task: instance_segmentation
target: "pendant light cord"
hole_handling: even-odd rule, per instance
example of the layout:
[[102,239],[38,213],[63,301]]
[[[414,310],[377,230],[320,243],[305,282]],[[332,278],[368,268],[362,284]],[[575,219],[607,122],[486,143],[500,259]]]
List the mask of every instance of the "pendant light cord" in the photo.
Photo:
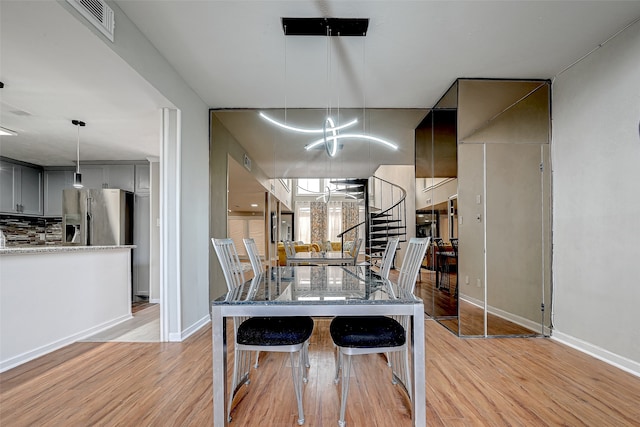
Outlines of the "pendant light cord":
[[284,123],[287,124],[287,85],[288,81],[287,72],[287,37],[286,35],[287,31],[287,27],[288,26],[284,25],[285,34],[284,51]]
[[79,173],[79,159],[80,151],[79,147],[80,141],[80,126],[81,125],[77,124],[77,156],[76,173]]

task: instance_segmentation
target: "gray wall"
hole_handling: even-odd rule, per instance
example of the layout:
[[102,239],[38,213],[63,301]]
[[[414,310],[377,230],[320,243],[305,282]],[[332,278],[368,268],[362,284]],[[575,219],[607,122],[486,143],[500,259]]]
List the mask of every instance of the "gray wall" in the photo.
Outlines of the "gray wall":
[[553,85],[553,116],[552,161],[554,170],[553,217],[554,252],[553,259],[554,283],[554,311],[555,337],[640,374],[640,280],[638,272],[640,232],[640,22],[635,24],[556,78]]
[[[231,134],[216,116],[215,111],[211,111],[210,127],[210,183],[209,194],[211,202],[210,211],[210,221],[209,228],[211,237],[218,238],[228,238],[227,222],[228,206],[227,194],[228,188],[228,164],[230,157],[242,165],[246,151]],[[209,262],[211,267],[209,274],[209,290],[210,300],[226,292],[226,283],[213,247],[209,244]],[[266,188],[270,188],[270,182],[262,170],[254,163],[250,172],[257,181]],[[267,233],[265,238],[269,239]]]

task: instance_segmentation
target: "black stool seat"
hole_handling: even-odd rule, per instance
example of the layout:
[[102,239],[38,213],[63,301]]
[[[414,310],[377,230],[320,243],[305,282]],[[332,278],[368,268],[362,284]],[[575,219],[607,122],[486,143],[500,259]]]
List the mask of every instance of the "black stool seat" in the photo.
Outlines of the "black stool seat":
[[394,347],[405,345],[406,340],[406,334],[404,329],[400,323],[394,319],[384,316],[359,316],[355,317],[347,316],[338,316],[333,319],[330,325],[330,334],[335,344],[340,347],[361,348]]
[[314,325],[313,318],[306,316],[300,316],[296,317],[252,317],[246,320],[238,327],[237,334],[237,340],[238,344],[264,346],[293,345],[303,343],[311,336]]

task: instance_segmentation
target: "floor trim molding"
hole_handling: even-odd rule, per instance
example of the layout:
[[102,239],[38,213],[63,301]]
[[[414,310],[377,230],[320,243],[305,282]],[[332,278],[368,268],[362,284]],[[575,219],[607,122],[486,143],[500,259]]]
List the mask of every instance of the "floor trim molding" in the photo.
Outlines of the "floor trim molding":
[[210,323],[211,322],[211,318],[209,314],[207,314],[207,315],[183,331],[181,335],[181,341],[186,339],[193,334]]
[[0,362],[0,373],[16,367],[27,362],[69,345],[120,324],[132,318],[132,315],[128,314],[123,316],[116,318],[102,324],[55,341],[48,344],[13,357]]
[[640,378],[640,363],[614,353],[610,351],[570,335],[554,330],[551,338],[558,342],[566,345],[589,355],[627,372]]

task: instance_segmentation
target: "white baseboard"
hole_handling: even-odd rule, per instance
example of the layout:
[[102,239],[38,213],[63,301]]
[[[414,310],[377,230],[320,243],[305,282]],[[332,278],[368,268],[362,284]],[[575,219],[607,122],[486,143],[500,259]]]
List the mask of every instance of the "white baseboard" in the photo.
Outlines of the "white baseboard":
[[554,340],[571,347],[625,371],[634,375],[640,378],[640,363],[616,354],[597,346],[582,340],[555,330],[554,330],[551,338]]
[[207,325],[211,320],[210,316],[208,313],[207,315],[180,333],[169,333],[169,342],[181,342],[186,339],[193,334],[203,327]]
[[55,341],[48,344],[13,357],[0,361],[0,373],[8,370],[68,345],[89,337],[119,324],[132,318],[131,314],[127,314],[86,330],[77,333]]
[[160,299],[149,299],[149,303],[158,304],[160,303]]
[[[634,375],[640,377],[640,363],[616,354],[587,342],[582,340],[555,330],[551,331],[547,326],[544,330],[545,335],[550,336],[553,340],[571,347]],[[488,306],[488,312],[511,321],[515,323],[533,330],[539,329],[540,325],[536,323]],[[461,295],[460,298],[471,304],[481,308],[484,306],[483,301]]]
[[186,329],[182,332],[182,340],[186,339],[193,334],[203,327],[210,323],[211,319],[210,315],[208,313],[207,315]]
[[[538,333],[540,333],[540,323],[522,317],[488,305],[487,310],[488,313],[509,321]],[[485,307],[483,301],[468,296],[460,295],[459,298],[471,304],[481,308]],[[551,335],[551,331],[546,325],[543,330],[543,334],[547,336]]]

